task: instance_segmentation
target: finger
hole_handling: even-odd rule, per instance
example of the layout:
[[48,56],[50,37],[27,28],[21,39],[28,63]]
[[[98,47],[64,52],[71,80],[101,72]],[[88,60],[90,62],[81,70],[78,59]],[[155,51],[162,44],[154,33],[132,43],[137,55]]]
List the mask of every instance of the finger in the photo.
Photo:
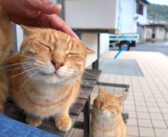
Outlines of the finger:
[[66,33],[72,36],[78,40],[81,40],[79,38],[72,30],[59,16],[55,15],[51,15],[49,19],[51,23],[51,26],[56,29]]
[[51,14],[58,13],[60,10],[61,12],[62,6],[59,4],[54,4],[50,2],[47,0],[35,0],[31,1],[33,0],[28,0],[29,3],[31,7],[41,11],[47,14]]
[[42,15],[35,19],[30,21],[22,22],[25,26],[26,25],[39,27],[52,28],[58,30],[59,30],[68,34],[80,41],[79,37],[75,34],[72,30],[61,18],[56,15],[50,15],[42,14]]

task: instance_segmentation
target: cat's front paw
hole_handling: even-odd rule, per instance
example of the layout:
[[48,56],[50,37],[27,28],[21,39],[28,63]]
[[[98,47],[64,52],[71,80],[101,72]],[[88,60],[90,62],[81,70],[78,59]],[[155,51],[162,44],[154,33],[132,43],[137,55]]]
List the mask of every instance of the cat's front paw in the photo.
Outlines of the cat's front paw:
[[41,125],[42,124],[42,120],[32,117],[27,116],[26,118],[26,122],[31,125],[35,127],[37,127]]
[[4,106],[2,105],[0,105],[0,113],[4,113]]
[[70,117],[68,116],[59,116],[61,117],[57,117],[55,120],[55,124],[58,129],[62,131],[67,131],[71,128],[72,124],[72,121]]

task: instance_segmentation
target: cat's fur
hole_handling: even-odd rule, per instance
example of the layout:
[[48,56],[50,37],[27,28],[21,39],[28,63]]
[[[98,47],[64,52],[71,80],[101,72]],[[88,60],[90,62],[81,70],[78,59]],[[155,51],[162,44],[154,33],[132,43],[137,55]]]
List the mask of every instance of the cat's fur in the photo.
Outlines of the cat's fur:
[[4,62],[10,51],[12,43],[12,38],[11,25],[7,16],[3,10],[1,4],[1,0],[0,1],[0,68],[1,66],[0,73],[0,112],[4,112],[4,107],[3,107],[7,97],[8,92],[8,88],[5,81],[2,70],[2,65]]
[[115,96],[110,93],[104,92],[100,87],[99,89],[99,93],[95,100],[94,99],[92,115],[91,128],[91,137],[125,137],[126,135],[126,126],[123,120],[121,112],[121,103],[125,100],[126,96],[118,97]]
[[74,101],[78,94],[79,89],[81,81],[81,77],[83,73],[85,67],[86,55],[89,53],[95,53],[84,46],[81,42],[62,32],[51,29],[43,29],[31,27],[24,27],[28,35],[24,40],[22,44],[19,52],[8,59],[8,72],[10,87],[14,98],[17,103],[27,114],[26,121],[30,124],[34,126],[39,126],[44,118],[47,118],[53,116],[55,119],[55,124],[58,129],[65,131],[71,128],[71,119],[69,116],[68,112],[71,105]]

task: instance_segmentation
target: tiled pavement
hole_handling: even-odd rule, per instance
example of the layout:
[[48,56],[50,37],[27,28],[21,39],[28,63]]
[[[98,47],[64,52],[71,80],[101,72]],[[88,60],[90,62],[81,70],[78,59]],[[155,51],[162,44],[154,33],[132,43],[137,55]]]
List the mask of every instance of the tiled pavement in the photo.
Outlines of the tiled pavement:
[[[134,52],[124,52],[120,55],[118,59],[125,59],[136,60],[144,76],[128,76],[108,74],[101,74],[99,81],[115,83],[124,83],[130,85],[129,91],[129,95],[127,99],[123,105],[123,111],[129,113],[129,119],[127,125],[127,137],[168,137],[168,57],[158,52]],[[123,94],[123,89],[117,88],[104,87],[104,90],[112,92],[119,95]],[[81,130],[72,130],[70,137],[82,137],[83,135]],[[113,58],[116,52],[112,51],[108,51],[102,58]],[[92,101],[96,97],[97,93],[97,89],[96,87],[92,95]]]

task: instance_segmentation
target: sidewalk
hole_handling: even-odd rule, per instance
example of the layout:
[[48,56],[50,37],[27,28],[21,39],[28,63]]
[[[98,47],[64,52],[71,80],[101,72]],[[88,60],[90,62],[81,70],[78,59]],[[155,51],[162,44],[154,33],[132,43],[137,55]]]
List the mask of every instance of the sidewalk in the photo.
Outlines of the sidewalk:
[[[121,83],[130,84],[129,92],[129,96],[124,103],[123,107],[123,111],[129,113],[129,119],[127,125],[127,137],[168,137],[168,57],[165,55],[158,52],[136,52],[132,51],[130,52],[124,52],[119,56],[118,60],[136,60],[143,75],[141,76],[110,74],[101,74],[99,81],[105,82],[118,83],[123,84]],[[118,95],[124,94],[123,89],[117,88],[113,88],[105,87],[104,90],[112,92]],[[113,58],[116,52],[112,51],[108,51],[102,58],[102,60],[108,58]],[[71,136],[72,137],[82,137],[82,130],[73,130]],[[97,89],[96,87],[92,95],[92,101],[96,97],[97,93]]]

